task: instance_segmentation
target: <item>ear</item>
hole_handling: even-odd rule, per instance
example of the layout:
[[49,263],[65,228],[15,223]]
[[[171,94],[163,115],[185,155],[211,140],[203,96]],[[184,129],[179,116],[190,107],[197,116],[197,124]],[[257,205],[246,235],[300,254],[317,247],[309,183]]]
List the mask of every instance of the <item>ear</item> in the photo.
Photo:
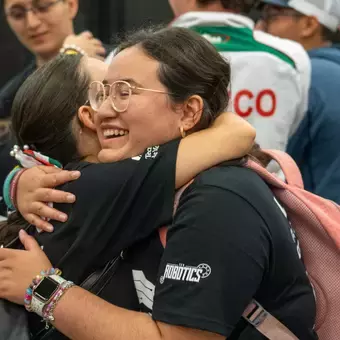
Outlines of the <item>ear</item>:
[[301,18],[303,22],[302,27],[300,32],[302,32],[300,34],[302,38],[308,38],[314,36],[321,28],[321,27],[316,17],[312,16],[303,16],[305,17]]
[[79,8],[79,4],[78,0],[67,0],[66,3],[68,7],[69,15],[70,19],[72,19],[73,20],[76,16],[78,12]]
[[81,122],[83,125],[84,126],[94,132],[96,132],[96,128],[94,122],[94,116],[95,112],[93,110],[90,106],[81,106],[78,111],[78,117]]
[[187,131],[191,130],[200,120],[203,112],[204,106],[203,98],[197,95],[193,95],[183,104],[182,109],[182,116],[180,120],[180,123],[184,130]]

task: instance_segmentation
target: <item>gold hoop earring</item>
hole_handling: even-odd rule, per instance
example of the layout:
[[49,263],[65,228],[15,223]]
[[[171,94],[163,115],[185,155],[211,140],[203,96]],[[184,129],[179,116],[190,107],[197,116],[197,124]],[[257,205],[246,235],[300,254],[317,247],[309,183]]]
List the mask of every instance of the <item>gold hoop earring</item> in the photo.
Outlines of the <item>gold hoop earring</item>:
[[185,138],[186,137],[186,133],[182,125],[179,129],[180,129],[180,131],[182,138]]

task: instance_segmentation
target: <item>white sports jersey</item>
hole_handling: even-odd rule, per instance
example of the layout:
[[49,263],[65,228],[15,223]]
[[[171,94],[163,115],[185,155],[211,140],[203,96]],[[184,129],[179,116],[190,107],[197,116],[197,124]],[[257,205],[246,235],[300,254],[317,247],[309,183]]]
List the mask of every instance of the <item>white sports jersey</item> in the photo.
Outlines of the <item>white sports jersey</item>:
[[240,15],[222,12],[191,12],[183,15],[173,22],[173,26],[187,27],[194,30],[209,40],[230,63],[232,72],[231,89],[231,104],[229,108],[248,120],[257,130],[257,141],[261,147],[285,150],[288,139],[295,131],[305,114],[308,103],[308,95],[311,73],[310,61],[308,55],[300,45],[294,42],[274,37],[259,31],[254,31],[254,23],[248,18]]

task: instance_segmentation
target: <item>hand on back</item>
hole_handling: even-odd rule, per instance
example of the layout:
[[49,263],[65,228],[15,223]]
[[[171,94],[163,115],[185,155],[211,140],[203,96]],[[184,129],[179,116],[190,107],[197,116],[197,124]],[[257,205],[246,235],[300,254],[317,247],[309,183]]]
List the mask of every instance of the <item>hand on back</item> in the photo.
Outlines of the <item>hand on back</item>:
[[73,203],[76,199],[74,195],[69,193],[53,189],[58,186],[81,177],[79,171],[66,171],[52,167],[38,166],[25,171],[20,178],[18,183],[16,196],[17,208],[26,221],[34,225],[41,230],[49,232],[53,231],[53,228],[51,224],[47,222],[48,219],[55,220],[62,222],[66,221],[68,217],[63,213],[47,205],[46,202],[57,203]]

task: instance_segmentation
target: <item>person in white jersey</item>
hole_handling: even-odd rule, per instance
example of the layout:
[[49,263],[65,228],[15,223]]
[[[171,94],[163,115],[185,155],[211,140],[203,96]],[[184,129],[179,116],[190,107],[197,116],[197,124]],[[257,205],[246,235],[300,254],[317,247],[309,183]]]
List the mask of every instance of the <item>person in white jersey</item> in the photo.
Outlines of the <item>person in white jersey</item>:
[[262,0],[263,5],[262,12],[262,18],[257,22],[257,27],[268,33],[279,37],[293,40],[300,43],[305,49],[310,57],[312,72],[308,108],[307,112],[297,131],[290,140],[287,147],[287,152],[292,156],[299,167],[303,178],[305,189],[340,204],[340,155],[339,151],[340,137],[339,132],[340,126],[339,103],[340,73],[340,50],[338,46],[331,44],[338,39],[338,28],[340,24],[340,0]]
[[287,142],[290,136],[294,133],[306,112],[310,79],[310,62],[308,56],[300,45],[294,42],[277,38],[262,32],[254,31],[254,21],[239,13],[249,13],[252,6],[249,1],[221,0],[168,0],[177,19],[171,25],[190,28],[199,33],[211,42],[231,63],[232,75],[231,87],[232,103],[231,109],[241,116],[245,118],[257,129],[257,142],[264,148],[272,148],[286,151]]

